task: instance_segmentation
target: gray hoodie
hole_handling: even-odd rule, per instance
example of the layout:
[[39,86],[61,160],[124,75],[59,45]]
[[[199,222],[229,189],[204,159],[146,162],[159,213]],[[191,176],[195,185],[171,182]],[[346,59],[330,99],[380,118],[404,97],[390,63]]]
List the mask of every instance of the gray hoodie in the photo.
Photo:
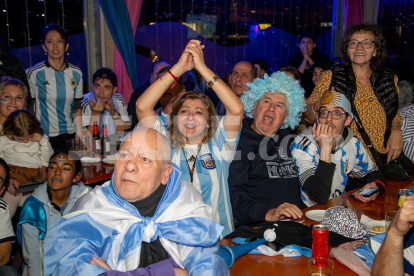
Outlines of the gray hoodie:
[[[22,247],[25,264],[24,270],[22,275],[39,276],[43,276],[43,240],[39,240],[39,230],[34,226],[28,223],[24,223],[22,226]],[[48,197],[47,190],[47,182],[39,186],[31,195],[43,203],[43,207],[46,213],[47,227],[48,229],[56,220],[69,213],[76,200],[93,189],[86,186],[80,181],[71,187],[70,195],[65,204],[67,204],[62,214],[60,212],[53,208]]]

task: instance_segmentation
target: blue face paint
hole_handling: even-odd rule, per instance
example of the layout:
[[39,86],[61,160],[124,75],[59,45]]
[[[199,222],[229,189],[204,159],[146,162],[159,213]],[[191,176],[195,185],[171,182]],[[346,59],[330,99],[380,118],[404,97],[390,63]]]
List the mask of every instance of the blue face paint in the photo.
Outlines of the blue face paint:
[[0,102],[0,104],[4,104],[5,103],[5,99],[1,99]]

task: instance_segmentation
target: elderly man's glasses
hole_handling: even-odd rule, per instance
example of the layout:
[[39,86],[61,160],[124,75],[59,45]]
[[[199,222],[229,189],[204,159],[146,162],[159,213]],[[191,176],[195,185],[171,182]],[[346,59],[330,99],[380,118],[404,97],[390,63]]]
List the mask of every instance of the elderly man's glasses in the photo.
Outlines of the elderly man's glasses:
[[320,119],[324,119],[328,117],[330,112],[331,114],[333,119],[337,120],[342,119],[344,114],[346,114],[348,113],[341,110],[338,110],[330,111],[326,109],[319,109],[318,111],[319,117]]
[[356,49],[359,45],[360,43],[362,47],[366,49],[372,48],[372,47],[375,42],[369,39],[366,39],[361,41],[355,40],[350,40],[348,43],[348,48],[352,49]]

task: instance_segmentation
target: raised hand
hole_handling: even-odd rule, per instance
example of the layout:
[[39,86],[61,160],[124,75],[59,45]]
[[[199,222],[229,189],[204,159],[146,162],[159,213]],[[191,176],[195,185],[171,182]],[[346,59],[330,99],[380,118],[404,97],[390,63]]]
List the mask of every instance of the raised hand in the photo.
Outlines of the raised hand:
[[332,127],[331,127],[326,124],[318,124],[314,123],[312,130],[313,136],[321,148],[328,148],[332,149],[333,143],[332,131]]
[[205,45],[201,45],[201,42],[198,40],[191,40],[188,44],[184,52],[187,52],[191,54],[193,61],[195,69],[200,70],[201,68],[206,66],[204,59],[203,49],[205,48]]
[[104,105],[104,101],[100,98],[98,98],[97,103],[93,102],[92,98],[90,96],[89,100],[92,111],[92,113],[97,114],[101,114],[104,110],[105,109]]
[[107,100],[104,105],[104,108],[112,115],[118,114],[117,113],[116,109],[112,101],[111,100]]
[[40,133],[36,133],[32,136],[31,140],[32,142],[36,142],[36,141],[38,142],[42,140],[43,139],[43,135],[39,134]]

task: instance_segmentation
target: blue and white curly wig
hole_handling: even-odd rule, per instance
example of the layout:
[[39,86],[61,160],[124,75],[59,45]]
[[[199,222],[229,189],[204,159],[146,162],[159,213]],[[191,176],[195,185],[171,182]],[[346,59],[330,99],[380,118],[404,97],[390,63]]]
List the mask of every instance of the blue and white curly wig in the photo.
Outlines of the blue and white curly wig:
[[266,92],[276,93],[280,93],[285,95],[287,99],[287,112],[288,116],[285,122],[281,127],[282,130],[288,127],[293,129],[298,125],[301,119],[301,115],[305,110],[305,106],[304,90],[300,85],[298,81],[287,75],[283,72],[278,71],[270,75],[265,74],[263,79],[257,78],[252,83],[246,83],[247,89],[240,98],[244,106],[245,115],[250,118],[254,118],[252,112],[255,105]]

